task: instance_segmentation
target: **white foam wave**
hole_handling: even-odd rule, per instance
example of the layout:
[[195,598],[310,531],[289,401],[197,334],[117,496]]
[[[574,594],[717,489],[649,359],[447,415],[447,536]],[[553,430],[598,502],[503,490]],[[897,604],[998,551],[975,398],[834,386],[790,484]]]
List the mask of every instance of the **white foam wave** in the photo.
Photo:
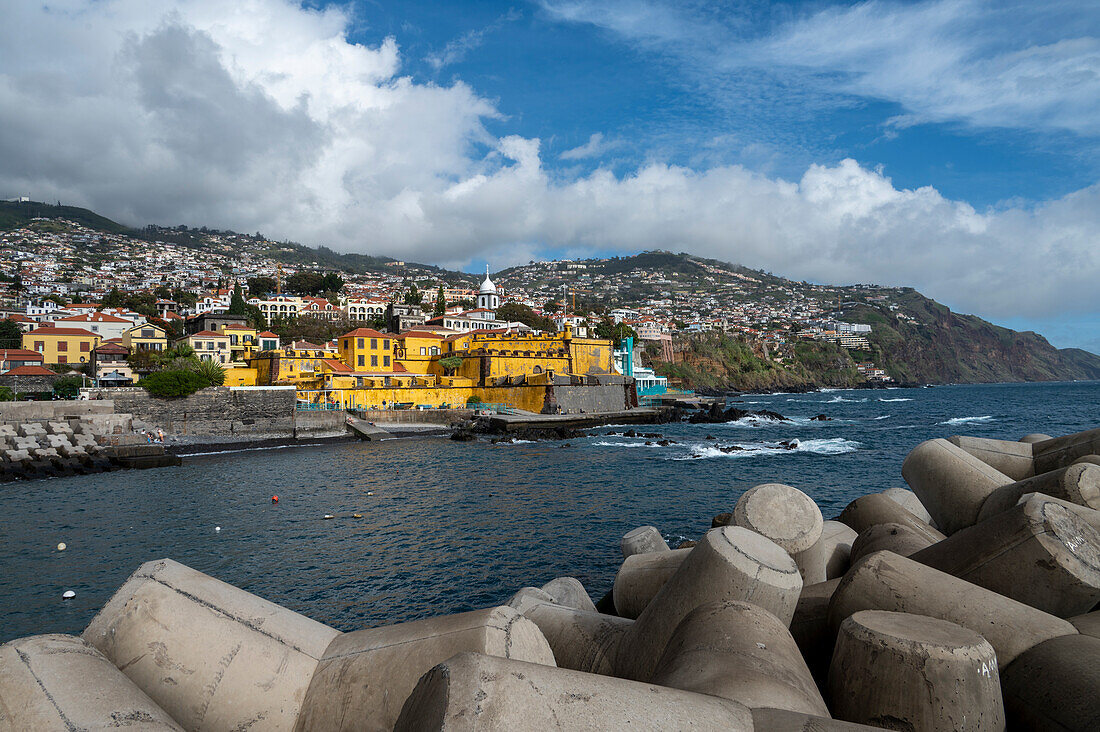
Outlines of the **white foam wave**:
[[966,417],[957,417],[938,423],[942,425],[957,425],[971,423],[983,423],[992,421],[993,419],[992,415],[984,415],[986,416]]
[[726,458],[735,458],[797,454],[837,455],[856,451],[861,447],[861,443],[841,438],[819,439],[801,440],[795,448],[791,449],[775,443],[741,443],[736,445],[742,449],[729,452],[724,452],[713,444],[698,444],[689,446],[691,452],[686,455],[674,455],[667,459],[676,460],[689,460],[725,457]]
[[644,442],[623,442],[600,441],[593,443],[596,446],[619,447],[660,447],[654,443],[648,445]]
[[879,398],[878,401],[883,402],[901,402],[912,401],[912,398]]
[[871,421],[877,421],[886,419],[890,418],[891,415],[883,415],[881,416],[876,417]]
[[867,398],[855,399],[847,399],[841,396],[837,396],[823,403],[861,403],[869,401]]

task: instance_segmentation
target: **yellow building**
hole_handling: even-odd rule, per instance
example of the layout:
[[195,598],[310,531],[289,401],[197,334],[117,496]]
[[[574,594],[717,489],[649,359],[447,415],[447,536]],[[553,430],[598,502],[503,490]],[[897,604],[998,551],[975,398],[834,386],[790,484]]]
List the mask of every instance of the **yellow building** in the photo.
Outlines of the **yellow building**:
[[[442,335],[428,331],[412,330],[394,337],[393,358],[409,372],[421,374],[427,374],[433,372],[433,364],[437,363],[440,357],[445,355],[446,338]],[[442,374],[439,368],[434,368],[435,373]]]
[[393,370],[393,336],[368,328],[358,328],[339,337],[338,344],[340,359],[347,365],[357,371],[381,372]]
[[255,350],[264,350],[259,346],[257,329],[241,324],[234,323],[226,325],[219,329],[220,333],[228,338],[231,361],[237,361],[246,359],[249,352]]
[[217,332],[204,330],[178,339],[175,343],[186,343],[193,348],[197,357],[202,360],[210,360],[223,365],[229,363],[231,355],[228,336]]
[[25,350],[32,350],[42,354],[44,364],[76,364],[88,362],[92,359],[92,352],[100,343],[102,339],[99,335],[83,329],[75,328],[40,327],[22,335],[22,345]]
[[160,353],[168,349],[166,329],[151,323],[146,323],[129,329],[123,333],[121,340],[122,344],[129,349],[131,354],[135,354],[144,351]]

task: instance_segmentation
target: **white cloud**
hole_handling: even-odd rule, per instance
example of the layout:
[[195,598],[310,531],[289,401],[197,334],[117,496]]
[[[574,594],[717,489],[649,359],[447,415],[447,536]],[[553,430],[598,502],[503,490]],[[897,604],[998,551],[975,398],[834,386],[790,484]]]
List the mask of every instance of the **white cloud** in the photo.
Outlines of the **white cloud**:
[[603,157],[603,155],[619,146],[620,142],[615,140],[605,141],[603,134],[598,132],[592,134],[586,143],[577,147],[562,152],[558,157],[564,160],[577,160]]
[[442,50],[428,55],[426,59],[431,66],[438,71],[444,67],[463,61],[470,52],[475,50],[484,44],[486,36],[500,30],[507,24],[519,20],[522,16],[521,12],[513,8],[485,27],[468,31],[446,44]]
[[[84,205],[132,223],[184,223],[267,233],[280,238],[455,266],[487,258],[497,267],[528,260],[540,252],[685,250],[812,280],[912,285],[957,307],[994,317],[1100,311],[1100,185],[1038,206],[979,212],[930,188],[899,190],[881,173],[848,160],[829,166],[812,165],[797,181],[772,178],[734,165],[689,169],[654,162],[621,177],[603,168],[581,177],[550,176],[541,163],[539,139],[489,135],[482,121],[499,116],[494,106],[465,85],[420,84],[402,76],[398,41],[390,39],[373,48],[350,43],[344,35],[351,19],[339,11],[310,12],[287,0],[253,0],[228,14],[217,0],[170,3],[166,0],[72,0],[56,6],[16,4],[0,29],[0,46],[10,51],[0,81],[0,192]],[[595,135],[587,145],[607,144]]]

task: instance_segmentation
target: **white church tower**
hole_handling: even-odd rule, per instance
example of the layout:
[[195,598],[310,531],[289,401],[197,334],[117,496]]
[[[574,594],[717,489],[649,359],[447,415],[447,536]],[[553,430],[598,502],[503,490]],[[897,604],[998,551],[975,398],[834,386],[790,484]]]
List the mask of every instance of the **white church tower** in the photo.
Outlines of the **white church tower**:
[[499,298],[495,284],[490,280],[489,273],[489,266],[486,264],[486,275],[485,279],[481,285],[478,296],[477,307],[487,309],[495,312],[499,306]]

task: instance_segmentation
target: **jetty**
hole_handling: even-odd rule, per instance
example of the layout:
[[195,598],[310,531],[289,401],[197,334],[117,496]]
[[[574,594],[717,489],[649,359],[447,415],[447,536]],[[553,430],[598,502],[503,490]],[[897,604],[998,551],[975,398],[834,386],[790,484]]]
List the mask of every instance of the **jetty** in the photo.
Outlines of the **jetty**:
[[494,607],[345,633],[166,558],[139,566],[80,635],[50,634],[17,639],[0,646],[0,730],[62,730],[137,725],[146,730],[508,730],[860,730],[1096,730],[1100,720],[1100,428],[1058,437],[1031,433],[1017,441],[958,436],[921,442],[905,458],[900,472],[908,486],[857,497],[835,518],[825,519],[809,494],[784,483],[760,483],[720,508],[702,534],[673,548],[657,526],[639,526],[607,549],[623,558],[612,587],[598,600],[573,576],[523,588]]
[[668,421],[671,409],[656,407],[640,407],[632,409],[592,413],[550,414],[541,414],[517,411],[505,414],[493,414],[482,418],[487,420],[491,432],[505,433],[523,430],[556,430],[560,429],[573,430],[589,428],[612,424],[652,424]]

